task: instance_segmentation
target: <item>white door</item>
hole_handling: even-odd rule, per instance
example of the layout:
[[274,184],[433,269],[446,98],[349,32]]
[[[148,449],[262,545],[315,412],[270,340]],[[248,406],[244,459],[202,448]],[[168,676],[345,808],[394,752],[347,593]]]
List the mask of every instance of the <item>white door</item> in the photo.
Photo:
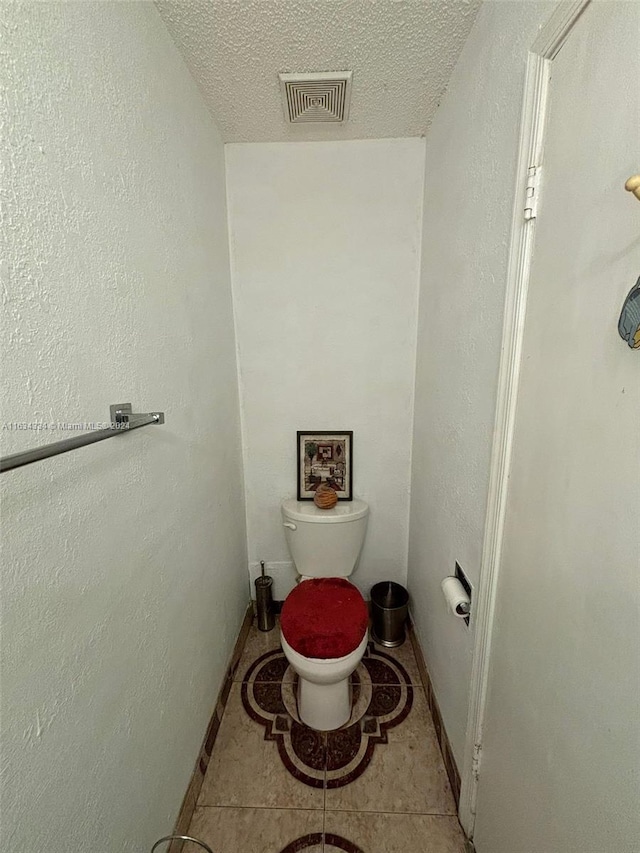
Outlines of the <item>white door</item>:
[[616,333],[622,300],[640,275],[640,203],[622,189],[627,176],[640,171],[640,4],[596,1],[587,7],[553,62],[540,203],[525,328],[517,411],[478,794],[475,839],[477,853],[639,853],[640,841],[640,350],[631,350]]

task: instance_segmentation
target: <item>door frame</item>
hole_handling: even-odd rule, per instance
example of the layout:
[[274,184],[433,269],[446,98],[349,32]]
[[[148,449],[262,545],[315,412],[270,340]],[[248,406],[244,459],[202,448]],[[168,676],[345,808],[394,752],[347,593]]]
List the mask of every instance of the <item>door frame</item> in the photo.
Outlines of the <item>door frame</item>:
[[533,254],[536,218],[525,219],[524,212],[530,166],[540,168],[543,164],[544,139],[552,62],[591,0],[561,0],[530,48],[527,58],[508,263],[502,341],[487,504],[479,581],[474,609],[474,647],[459,809],[460,822],[470,840],[474,834],[478,783],[480,772],[495,612],[511,461],[528,291]]

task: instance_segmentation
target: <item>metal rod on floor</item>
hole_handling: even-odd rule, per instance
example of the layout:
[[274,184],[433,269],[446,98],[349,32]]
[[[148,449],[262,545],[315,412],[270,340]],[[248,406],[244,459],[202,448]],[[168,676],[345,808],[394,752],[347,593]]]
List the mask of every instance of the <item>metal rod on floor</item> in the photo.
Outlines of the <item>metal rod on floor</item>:
[[151,853],[152,853],[163,843],[176,840],[187,841],[200,846],[202,848],[209,853],[214,853],[209,846],[203,842],[195,838],[184,835],[171,835],[160,839],[152,846]]
[[0,473],[24,466],[43,459],[77,449],[84,446],[108,439],[151,424],[164,424],[164,412],[138,413],[133,413],[130,403],[124,404],[115,404],[110,407],[110,426],[105,429],[96,430],[29,450],[13,454],[0,458]]

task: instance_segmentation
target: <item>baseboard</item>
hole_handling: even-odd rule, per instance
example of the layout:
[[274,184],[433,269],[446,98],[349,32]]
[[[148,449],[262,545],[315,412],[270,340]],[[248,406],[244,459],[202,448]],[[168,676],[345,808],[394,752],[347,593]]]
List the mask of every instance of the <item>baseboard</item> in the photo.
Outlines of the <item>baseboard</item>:
[[[241,656],[253,619],[253,606],[251,602],[247,608],[215,706],[201,746],[187,791],[183,800],[173,832],[177,835],[186,835],[189,828],[200,792],[228,698],[233,682],[233,678]],[[182,848],[182,842],[173,842],[169,848],[168,853],[179,853]]]
[[459,804],[461,784],[461,778],[446,731],[438,704],[433,690],[431,681],[419,641],[411,620],[409,618],[409,631],[412,645],[417,662],[421,679],[426,695],[428,706],[431,712],[438,741],[457,808]]

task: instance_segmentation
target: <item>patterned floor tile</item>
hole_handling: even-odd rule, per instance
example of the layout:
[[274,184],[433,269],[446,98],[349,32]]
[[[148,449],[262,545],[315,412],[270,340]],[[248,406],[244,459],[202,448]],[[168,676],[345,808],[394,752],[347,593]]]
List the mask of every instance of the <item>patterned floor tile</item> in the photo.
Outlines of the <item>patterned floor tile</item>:
[[297,809],[322,809],[324,793],[321,786],[318,790],[297,780],[295,774],[286,769],[279,756],[277,741],[266,739],[264,728],[258,725],[247,715],[242,705],[241,690],[244,685],[235,683],[232,688],[201,790],[198,805],[203,806],[240,806]]
[[[287,853],[323,853],[322,837],[323,825],[323,812],[314,810],[201,807],[196,808],[188,834],[207,843],[215,853]],[[196,848],[192,846],[183,853],[196,853]]]
[[386,648],[381,645],[374,642],[374,647],[376,651],[383,652],[388,655],[403,666],[407,673],[412,684],[417,685],[421,684],[420,675],[416,658],[408,632],[407,637],[402,645],[395,648]]
[[[349,840],[341,836],[334,833],[322,833],[323,853],[339,853],[339,851],[344,851],[344,853],[366,853],[360,847]],[[285,848],[281,853],[307,853],[316,849],[318,838],[316,834],[298,838]]]
[[389,730],[402,724],[411,711],[414,689],[404,668],[389,655],[375,649],[371,643],[353,678],[353,713],[348,723],[337,731],[319,732],[305,726],[298,716],[296,696],[297,677],[289,678],[290,672],[285,656],[278,650],[268,652],[257,659],[249,670],[241,689],[242,703],[248,716],[263,727],[265,740],[277,742],[278,752],[285,768],[298,780],[313,788],[335,788],[347,785],[363,773],[371,761],[377,747],[386,748]]
[[234,675],[234,680],[192,822],[191,834],[206,841],[218,853],[245,849],[255,853],[453,853],[464,852],[464,838],[455,815],[455,807],[410,639],[394,650],[370,642],[361,663],[352,678],[353,710],[349,723],[337,731],[317,732],[304,725],[297,714],[297,678],[281,651],[279,624],[270,632],[259,632],[254,622]]
[[387,745],[373,753],[363,773],[352,779],[348,785],[332,788],[329,781],[325,801],[325,809],[370,812],[434,814],[455,815],[455,805],[423,689],[413,687],[413,709],[403,724],[389,731]]
[[233,674],[233,681],[239,681],[246,680],[248,671],[256,659],[267,653],[281,648],[280,639],[279,617],[276,621],[274,628],[268,632],[263,632],[258,629],[255,619],[252,624],[242,654]]
[[[334,833],[348,840],[364,853],[465,853],[465,840],[456,817],[425,815],[366,814],[354,812],[338,812],[326,811],[325,830],[327,837]],[[332,849],[325,846],[325,852]]]

